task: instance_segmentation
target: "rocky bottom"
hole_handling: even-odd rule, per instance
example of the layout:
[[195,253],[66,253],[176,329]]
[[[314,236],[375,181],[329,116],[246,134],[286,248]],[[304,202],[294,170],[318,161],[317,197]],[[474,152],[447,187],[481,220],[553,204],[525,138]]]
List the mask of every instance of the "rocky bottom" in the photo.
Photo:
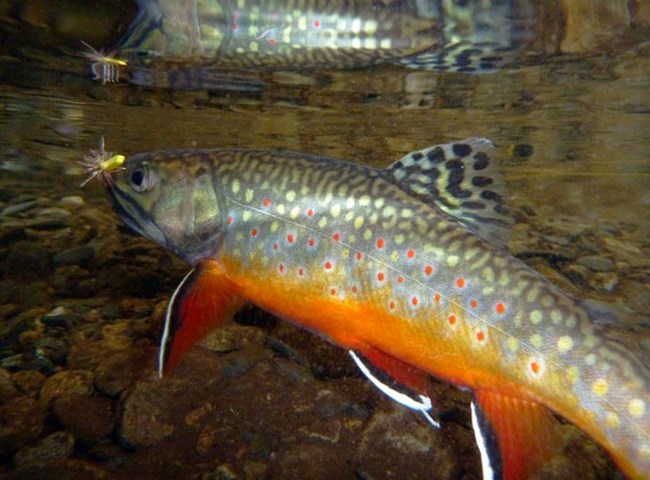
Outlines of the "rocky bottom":
[[[13,195],[9,186],[0,193],[0,421],[0,477],[12,479],[39,478],[235,479],[294,478],[327,479],[480,479],[480,464],[469,417],[469,396],[445,384],[436,384],[442,428],[435,429],[421,416],[390,401],[362,378],[344,351],[253,308],[244,309],[232,325],[218,331],[188,354],[169,377],[159,380],[156,375],[157,345],[167,298],[187,269],[184,265],[142,239],[129,234],[107,210],[96,208],[79,197],[43,198],[36,195]],[[601,223],[597,232],[568,218],[544,221],[544,216],[523,207],[511,246],[514,253],[573,295],[601,300],[598,309],[618,305],[619,316],[603,326],[607,333],[623,339],[648,362],[649,353],[650,243],[633,226]],[[622,479],[605,452],[567,423],[565,445],[538,478]]]

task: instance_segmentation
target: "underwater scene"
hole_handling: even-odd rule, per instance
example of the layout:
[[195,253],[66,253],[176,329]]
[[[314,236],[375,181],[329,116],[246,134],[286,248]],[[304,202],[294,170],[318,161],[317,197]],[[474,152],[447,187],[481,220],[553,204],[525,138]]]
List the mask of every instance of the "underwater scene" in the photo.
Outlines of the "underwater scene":
[[650,479],[650,1],[633,0],[0,0],[0,477],[10,479],[182,479],[215,480],[310,479]]

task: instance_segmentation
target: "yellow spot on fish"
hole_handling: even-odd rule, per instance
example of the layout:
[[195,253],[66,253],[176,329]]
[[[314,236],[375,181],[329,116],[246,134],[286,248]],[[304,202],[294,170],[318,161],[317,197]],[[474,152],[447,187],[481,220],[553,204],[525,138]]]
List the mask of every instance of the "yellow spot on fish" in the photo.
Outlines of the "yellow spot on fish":
[[382,215],[387,218],[390,217],[394,216],[396,212],[396,209],[392,206],[389,205],[384,208],[382,212]]
[[579,368],[575,366],[571,366],[566,369],[566,376],[567,380],[573,384],[577,383],[579,380]]
[[553,304],[553,299],[550,295],[546,295],[542,297],[540,301],[541,305],[546,308],[550,308]]
[[286,211],[284,204],[278,204],[277,207],[277,211],[280,215],[284,215]]
[[397,245],[402,245],[405,241],[405,237],[402,233],[396,235],[394,240],[396,244]]
[[359,216],[355,219],[354,223],[354,227],[355,229],[359,229],[363,226],[364,222],[364,218],[363,216]]
[[372,230],[368,229],[367,228],[364,232],[363,237],[366,240],[370,240],[372,237]]
[[519,348],[519,341],[515,338],[510,336],[507,340],[507,345],[509,349],[513,352],[516,352]]
[[454,267],[458,265],[459,261],[460,260],[458,256],[454,255],[451,255],[447,257],[447,263],[449,267]]
[[376,21],[374,20],[369,20],[365,22],[364,29],[365,33],[371,35],[375,33],[377,29],[378,25]]
[[566,335],[561,337],[557,340],[557,345],[559,352],[564,353],[572,349],[573,345],[573,340],[570,336]]
[[602,378],[597,380],[592,383],[592,387],[591,389],[594,394],[600,397],[601,397],[607,394],[609,388],[608,384],[606,380]]
[[607,425],[611,428],[615,428],[619,426],[620,424],[620,420],[618,416],[615,412],[608,412],[605,420]]
[[348,197],[346,201],[346,208],[350,209],[354,207],[355,205],[355,199],[352,197]]
[[540,348],[543,344],[543,340],[540,334],[533,334],[529,339],[530,343],[536,348]]
[[318,223],[318,225],[320,228],[324,228],[327,224],[327,218],[323,216],[324,217],[321,217]]
[[645,404],[644,400],[637,398],[631,400],[628,404],[628,412],[634,417],[638,418],[644,415],[645,411]]
[[413,215],[413,210],[409,209],[402,209],[402,210],[401,214],[403,218],[411,218]]
[[375,200],[374,205],[376,209],[378,209],[382,208],[385,202],[383,198],[379,198]]
[[371,201],[371,197],[368,195],[362,195],[359,199],[359,205],[362,206],[367,206],[369,205]]
[[474,257],[479,253],[479,250],[470,248],[471,249],[467,249],[464,254],[464,259],[467,261],[471,260]]
[[556,309],[553,309],[550,314],[551,320],[554,324],[558,325],[561,323],[562,319],[562,315],[560,311]]
[[299,206],[295,206],[291,211],[290,214],[290,218],[293,219],[297,219],[300,215],[300,208]]
[[590,354],[588,354],[585,358],[585,362],[586,364],[591,366],[595,364],[596,360],[596,355],[592,353]]
[[245,193],[245,200],[246,202],[250,202],[253,200],[254,196],[254,191],[251,189],[247,189]]
[[252,217],[252,213],[249,211],[244,211],[242,215],[243,222],[244,221],[249,221]]
[[287,201],[292,202],[296,199],[296,192],[293,190],[291,190],[287,192],[285,197]]
[[275,221],[274,220],[271,224],[270,229],[271,233],[276,233],[279,229],[279,222]]
[[390,49],[392,45],[391,39],[389,38],[383,38],[380,42],[380,48],[383,49]]
[[239,193],[240,189],[240,184],[239,180],[235,179],[232,183],[231,186],[232,192],[235,194]]
[[530,319],[531,323],[536,324],[540,323],[543,319],[543,313],[539,310],[533,310],[530,314]]
[[492,283],[493,282],[495,277],[493,269],[489,267],[485,267],[483,270],[483,276],[486,282]]
[[340,204],[337,203],[332,206],[330,210],[331,216],[334,218],[338,218],[339,215],[341,211],[341,207]]
[[392,261],[397,262],[399,259],[399,252],[397,251],[393,251],[390,256],[391,260],[394,260]]

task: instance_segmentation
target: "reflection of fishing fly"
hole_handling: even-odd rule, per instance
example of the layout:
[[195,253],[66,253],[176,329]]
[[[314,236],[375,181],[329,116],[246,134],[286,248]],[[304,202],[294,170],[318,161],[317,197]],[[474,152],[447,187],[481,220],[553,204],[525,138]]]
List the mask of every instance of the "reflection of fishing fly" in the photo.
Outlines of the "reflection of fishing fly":
[[91,65],[91,70],[94,76],[92,80],[101,80],[103,84],[107,83],[115,83],[119,81],[119,67],[123,67],[127,66],[127,62],[125,60],[114,57],[116,53],[115,51],[105,54],[101,51],[95,49],[87,43],[83,41],[80,42],[86,47],[86,51],[82,52],[83,56],[92,62]]
[[80,163],[84,168],[88,176],[79,187],[85,186],[90,181],[100,175],[109,175],[112,173],[123,169],[122,166],[125,160],[125,156],[121,155],[113,155],[113,152],[106,152],[105,149],[104,137],[102,135],[100,142],[99,149],[94,149],[90,150],[89,154],[85,155]]

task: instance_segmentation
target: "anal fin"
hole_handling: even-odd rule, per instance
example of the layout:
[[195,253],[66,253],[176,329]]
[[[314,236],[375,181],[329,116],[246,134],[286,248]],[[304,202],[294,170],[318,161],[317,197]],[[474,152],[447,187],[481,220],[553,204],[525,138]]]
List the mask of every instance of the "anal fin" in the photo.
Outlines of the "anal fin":
[[237,287],[226,275],[222,267],[217,261],[209,260],[200,263],[187,274],[178,286],[170,299],[167,309],[159,356],[159,364],[158,373],[160,377],[169,372],[190,348],[217,327],[228,321],[241,306],[243,302],[237,294]]
[[522,480],[527,479],[541,468],[544,464],[561,445],[561,436],[557,428],[559,424],[547,408],[536,402],[493,391],[480,390],[474,392],[474,400],[471,405],[472,422],[476,439],[481,455],[484,479]]
[[395,401],[409,408],[421,412],[430,423],[436,427],[440,427],[439,422],[431,416],[430,412],[434,410],[430,386],[430,376],[426,373],[387,354],[371,347],[366,347],[362,352],[348,351],[363,374],[381,391]]

